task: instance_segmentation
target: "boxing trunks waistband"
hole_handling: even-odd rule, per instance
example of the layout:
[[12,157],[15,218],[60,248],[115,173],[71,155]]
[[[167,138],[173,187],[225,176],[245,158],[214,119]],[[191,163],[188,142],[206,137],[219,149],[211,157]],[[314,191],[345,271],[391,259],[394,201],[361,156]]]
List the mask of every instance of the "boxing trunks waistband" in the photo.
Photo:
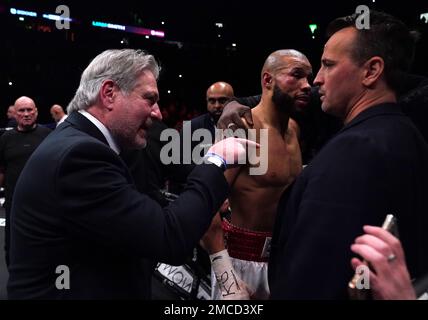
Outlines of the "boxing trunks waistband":
[[264,232],[254,231],[238,227],[230,223],[227,219],[222,219],[222,227],[228,252],[231,257],[243,260],[259,262],[268,262],[269,257],[272,234],[271,232]]

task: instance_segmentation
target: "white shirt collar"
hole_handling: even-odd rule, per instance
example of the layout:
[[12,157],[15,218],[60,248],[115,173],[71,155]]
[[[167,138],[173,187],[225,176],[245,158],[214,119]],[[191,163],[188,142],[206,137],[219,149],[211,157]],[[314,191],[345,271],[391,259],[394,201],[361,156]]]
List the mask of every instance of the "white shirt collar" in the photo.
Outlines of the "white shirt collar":
[[84,116],[90,121],[99,129],[106,139],[111,149],[112,149],[118,154],[120,153],[120,149],[108,129],[95,117],[89,113],[85,110],[79,110],[78,112],[82,114]]
[[56,125],[57,127],[63,122],[64,122],[68,115],[64,115],[57,123]]

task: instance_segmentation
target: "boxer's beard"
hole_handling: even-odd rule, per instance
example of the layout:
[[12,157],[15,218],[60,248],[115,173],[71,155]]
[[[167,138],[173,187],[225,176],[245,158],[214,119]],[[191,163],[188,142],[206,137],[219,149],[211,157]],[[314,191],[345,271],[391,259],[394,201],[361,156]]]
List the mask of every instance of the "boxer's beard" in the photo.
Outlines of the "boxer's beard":
[[211,116],[214,121],[214,122],[216,125],[221,116],[221,112],[219,113],[218,113],[214,111],[213,112],[209,112]]
[[289,115],[293,112],[294,99],[291,96],[284,92],[283,92],[275,83],[272,97],[272,101],[276,107],[277,107],[280,112],[285,113]]

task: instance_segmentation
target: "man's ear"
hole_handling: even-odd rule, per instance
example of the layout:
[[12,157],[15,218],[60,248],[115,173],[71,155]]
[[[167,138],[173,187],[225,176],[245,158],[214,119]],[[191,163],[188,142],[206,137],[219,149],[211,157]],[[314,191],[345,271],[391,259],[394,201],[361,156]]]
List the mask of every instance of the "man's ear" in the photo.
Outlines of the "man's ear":
[[364,77],[362,82],[364,86],[369,87],[370,87],[382,76],[384,69],[384,61],[381,57],[377,56],[375,56],[366,61],[365,63],[363,67],[364,67]]
[[117,88],[112,80],[106,80],[102,83],[100,93],[100,98],[102,102],[108,109],[112,109],[112,102],[113,104],[115,97],[116,99],[116,90]]
[[262,76],[262,82],[263,86],[267,88],[267,89],[271,89],[273,85],[272,83],[273,81],[273,77],[270,73],[266,72],[264,72]]

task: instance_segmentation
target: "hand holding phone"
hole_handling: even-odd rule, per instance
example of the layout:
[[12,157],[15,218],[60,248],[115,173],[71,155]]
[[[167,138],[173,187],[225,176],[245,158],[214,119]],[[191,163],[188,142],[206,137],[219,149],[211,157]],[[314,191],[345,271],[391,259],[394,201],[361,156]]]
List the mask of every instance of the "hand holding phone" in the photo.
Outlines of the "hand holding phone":
[[[358,288],[356,284],[360,282],[361,274],[356,273],[348,284],[348,292],[351,300],[371,300],[371,293],[370,289]],[[396,237],[398,238],[398,230],[397,219],[392,214],[388,214],[386,217],[382,226],[382,228],[388,231]],[[370,268],[370,264],[365,260],[362,261]],[[395,256],[392,256],[390,258],[394,260]]]

